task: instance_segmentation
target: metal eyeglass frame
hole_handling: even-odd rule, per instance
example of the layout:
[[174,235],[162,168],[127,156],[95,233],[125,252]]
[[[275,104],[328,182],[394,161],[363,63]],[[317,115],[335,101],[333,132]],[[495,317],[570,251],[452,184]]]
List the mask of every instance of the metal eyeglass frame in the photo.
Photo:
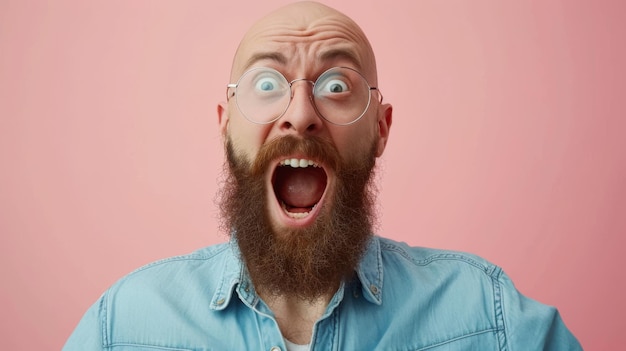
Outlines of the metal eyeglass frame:
[[[367,85],[369,92],[367,104],[362,113],[353,120],[347,123],[338,123],[330,120],[321,113],[315,103],[314,94],[310,93],[309,97],[315,110],[318,115],[328,122],[335,125],[346,126],[355,123],[362,118],[368,110],[371,103],[371,92],[375,90],[378,94],[379,98],[377,102],[382,103],[383,99],[382,93],[378,87],[371,87],[365,77],[358,71],[352,68],[343,66],[337,66],[328,69],[319,75],[315,82],[305,78],[297,78],[289,82],[282,73],[275,69],[267,67],[255,67],[244,72],[240,77],[236,83],[231,83],[227,84],[227,102],[236,94],[236,90],[242,78],[252,71],[264,69],[275,71],[287,82],[289,86],[290,98],[284,110],[275,118],[266,122],[262,122],[256,121],[247,116],[241,109],[237,100],[236,101],[237,107],[243,116],[252,123],[261,125],[273,123],[282,117],[288,109],[293,99],[293,91],[292,86],[295,82],[302,81],[309,82],[312,86],[312,92],[315,92],[315,85],[320,77],[331,70],[339,68],[351,70],[360,76]],[[229,94],[229,89],[234,89],[233,93]]]

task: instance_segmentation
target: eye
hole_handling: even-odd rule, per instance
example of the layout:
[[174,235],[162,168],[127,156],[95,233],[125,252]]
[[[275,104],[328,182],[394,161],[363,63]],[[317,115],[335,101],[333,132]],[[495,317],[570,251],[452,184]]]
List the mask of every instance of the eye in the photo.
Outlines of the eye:
[[346,92],[350,89],[349,88],[348,84],[344,81],[340,79],[329,79],[323,83],[323,86],[321,87],[321,91],[328,93],[341,93]]
[[279,82],[276,78],[272,77],[261,77],[263,78],[258,79],[255,85],[255,88],[260,91],[269,92],[273,91],[279,87]]

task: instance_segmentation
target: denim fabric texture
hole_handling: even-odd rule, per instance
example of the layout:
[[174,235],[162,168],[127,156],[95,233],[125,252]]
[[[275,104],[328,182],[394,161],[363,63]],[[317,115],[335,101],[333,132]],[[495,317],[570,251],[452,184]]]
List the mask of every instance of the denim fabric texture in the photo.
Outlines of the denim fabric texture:
[[[582,350],[580,345],[564,324],[555,308],[541,304],[520,294],[500,268],[474,255],[456,252],[414,247],[374,235],[353,279],[342,283],[323,315],[315,324],[311,344],[312,351],[332,350],[439,351],[474,350],[483,351]],[[271,311],[258,296],[240,260],[236,243],[232,241],[199,250],[191,254],[162,260],[142,267],[123,278],[106,291],[86,313],[64,347],[63,351],[159,351],[286,350],[283,338]]]

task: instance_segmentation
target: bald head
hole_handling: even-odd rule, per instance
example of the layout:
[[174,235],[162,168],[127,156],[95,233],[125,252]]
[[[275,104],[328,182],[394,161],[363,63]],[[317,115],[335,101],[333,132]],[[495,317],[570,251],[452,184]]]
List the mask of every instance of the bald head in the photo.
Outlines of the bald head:
[[358,25],[350,18],[336,10],[316,2],[307,1],[290,4],[267,15],[254,24],[244,36],[236,52],[231,73],[231,81],[235,81],[244,72],[251,67],[261,65],[287,69],[292,72],[299,72],[299,77],[309,77],[316,75],[314,71],[338,65],[351,66],[363,73],[371,84],[376,84],[376,67],[374,55],[368,39]]

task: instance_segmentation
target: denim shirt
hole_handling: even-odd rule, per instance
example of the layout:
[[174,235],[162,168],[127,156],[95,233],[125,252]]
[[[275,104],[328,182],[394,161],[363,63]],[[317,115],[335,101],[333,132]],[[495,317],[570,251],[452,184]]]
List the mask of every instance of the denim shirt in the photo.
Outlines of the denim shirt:
[[[324,315],[315,323],[310,350],[371,350],[400,351],[506,350],[511,351],[551,350],[583,350],[578,342],[565,326],[555,308],[543,305],[521,295],[500,268],[472,255],[455,252],[413,247],[384,238],[373,237],[356,271],[356,278],[342,283],[327,307]],[[114,284],[86,313],[64,347],[65,351],[81,351],[102,350],[125,351],[190,350],[198,351],[249,350],[286,351],[285,343],[272,312],[256,293],[241,263],[236,243],[232,242],[204,248],[188,255],[165,259],[140,268]]]

